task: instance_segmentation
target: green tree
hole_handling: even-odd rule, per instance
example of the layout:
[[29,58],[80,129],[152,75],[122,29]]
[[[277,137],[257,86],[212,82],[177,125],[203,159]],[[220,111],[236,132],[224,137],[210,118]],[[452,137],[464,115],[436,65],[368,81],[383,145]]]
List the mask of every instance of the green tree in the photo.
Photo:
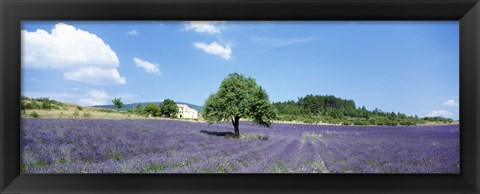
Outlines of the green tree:
[[167,117],[175,118],[178,112],[177,104],[172,100],[170,99],[165,99],[160,105],[160,110],[161,114]]
[[268,95],[262,87],[257,85],[256,81],[250,77],[245,77],[244,75],[236,73],[231,73],[223,80],[217,92],[210,95],[206,101],[203,110],[202,115],[206,121],[207,121],[211,124],[214,122],[220,122],[231,121],[234,127],[235,137],[239,137],[239,124],[240,118],[246,118],[250,119],[255,123],[266,127],[270,127],[272,118],[273,120],[276,116],[275,110],[269,101]]
[[121,100],[121,96],[120,98],[116,99],[118,98],[113,99],[112,101],[114,105],[117,109],[118,112],[123,106],[124,108],[124,104]]
[[147,104],[144,108],[145,113],[148,115],[156,116],[160,116],[161,115],[159,106],[157,104],[153,103],[148,103],[150,104]]
[[139,114],[142,112],[142,104],[140,103],[138,104],[136,104],[135,107],[135,111],[138,115]]

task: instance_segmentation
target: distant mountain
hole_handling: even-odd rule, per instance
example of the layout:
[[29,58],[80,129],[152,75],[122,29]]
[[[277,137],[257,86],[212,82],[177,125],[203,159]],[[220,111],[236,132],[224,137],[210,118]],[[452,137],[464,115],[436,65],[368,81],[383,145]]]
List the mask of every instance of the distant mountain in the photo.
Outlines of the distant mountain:
[[[175,102],[178,104],[185,104],[189,107],[193,109],[198,111],[200,114],[201,110],[202,112],[203,106],[196,105],[184,102]],[[138,103],[132,103],[130,104],[125,104],[125,106],[119,110],[125,111],[127,109],[135,109],[136,104],[140,104]],[[92,107],[104,108],[111,109],[117,110],[115,109],[117,108],[113,105],[96,105]],[[147,104],[152,103],[159,104],[162,102],[143,102],[145,103],[141,103],[143,109]]]

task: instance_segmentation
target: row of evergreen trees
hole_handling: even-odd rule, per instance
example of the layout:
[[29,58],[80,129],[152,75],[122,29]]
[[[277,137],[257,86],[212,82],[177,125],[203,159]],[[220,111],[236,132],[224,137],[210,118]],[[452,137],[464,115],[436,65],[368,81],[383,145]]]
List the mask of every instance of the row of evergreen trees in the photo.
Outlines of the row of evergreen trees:
[[414,125],[427,122],[441,122],[448,123],[453,122],[453,120],[439,117],[431,117],[419,118],[417,115],[413,116],[408,116],[399,112],[385,112],[376,108],[372,111],[368,110],[363,106],[357,108],[355,102],[352,100],[338,98],[332,95],[306,95],[305,97],[301,97],[296,101],[274,102],[273,105],[277,111],[277,120],[296,121],[311,123],[317,123],[321,122],[326,123],[352,125]]

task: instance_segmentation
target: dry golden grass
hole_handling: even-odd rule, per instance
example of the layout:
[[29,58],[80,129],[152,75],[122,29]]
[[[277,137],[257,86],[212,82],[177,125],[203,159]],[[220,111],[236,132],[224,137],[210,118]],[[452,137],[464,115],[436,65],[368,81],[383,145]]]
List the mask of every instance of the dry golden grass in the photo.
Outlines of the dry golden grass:
[[27,110],[21,115],[24,117],[32,117],[32,112],[36,112],[39,118],[83,118],[106,119],[126,119],[130,118],[135,119],[148,119],[145,117],[140,115],[132,114],[121,112],[99,112],[103,109],[98,108],[84,107],[80,110],[75,106],[64,106],[63,108],[57,109],[48,110],[38,109]]
[[436,122],[430,122],[416,124],[419,125],[431,126],[444,125],[459,125],[459,121],[454,121],[450,123]]
[[[111,111],[110,109],[106,109],[91,107],[83,107],[73,104],[67,104],[65,103],[62,108],[58,109],[47,110],[41,109],[36,109],[26,110],[22,113],[22,117],[33,117],[32,113],[35,112],[38,114],[38,118],[76,118],[80,119],[84,118],[95,119],[157,119],[170,120],[170,118],[158,117],[149,117],[144,115],[140,115],[132,113],[122,112],[114,112],[116,111],[108,112],[104,111]],[[192,122],[205,122],[201,119],[186,119],[184,118],[182,119],[179,118],[175,120],[180,120]]]

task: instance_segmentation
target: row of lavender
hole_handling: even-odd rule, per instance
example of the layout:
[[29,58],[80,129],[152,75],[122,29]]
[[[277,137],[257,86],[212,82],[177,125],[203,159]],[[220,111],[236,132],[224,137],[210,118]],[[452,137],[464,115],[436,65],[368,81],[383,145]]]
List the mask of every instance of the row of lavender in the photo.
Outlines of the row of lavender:
[[271,128],[265,128],[245,122],[240,124],[242,134],[250,135],[254,134],[263,138],[230,139],[218,134],[233,131],[230,123],[209,125],[205,123],[200,123],[170,120],[112,120],[90,119],[43,119],[23,118],[22,122],[21,141],[21,168],[23,173],[214,173],[218,172],[229,173],[393,173],[459,173],[459,125],[433,126],[399,126],[391,127],[369,126],[334,126],[291,124],[273,124]]

